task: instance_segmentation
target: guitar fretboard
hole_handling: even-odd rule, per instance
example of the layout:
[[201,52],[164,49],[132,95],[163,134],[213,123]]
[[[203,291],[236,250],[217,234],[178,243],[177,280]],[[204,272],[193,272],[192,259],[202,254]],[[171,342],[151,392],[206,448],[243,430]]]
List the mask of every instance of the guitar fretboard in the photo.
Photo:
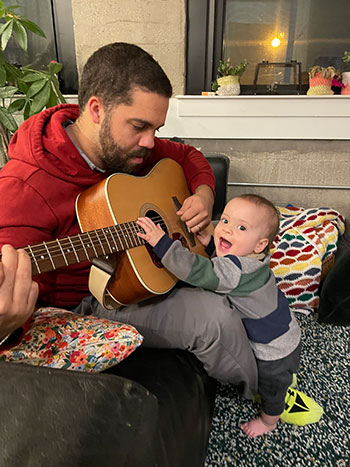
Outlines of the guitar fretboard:
[[145,243],[137,234],[143,230],[137,225],[135,221],[124,223],[91,231],[64,238],[42,243],[24,248],[30,257],[32,264],[32,275],[38,274],[85,261],[90,261],[95,258],[105,256],[139,246]]

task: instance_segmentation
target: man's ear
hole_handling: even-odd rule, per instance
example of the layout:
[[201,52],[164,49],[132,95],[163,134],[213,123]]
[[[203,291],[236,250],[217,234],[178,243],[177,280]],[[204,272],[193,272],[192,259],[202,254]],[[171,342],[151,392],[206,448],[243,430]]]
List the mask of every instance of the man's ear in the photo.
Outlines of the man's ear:
[[266,238],[260,240],[259,241],[256,246],[254,250],[254,253],[257,254],[262,253],[269,243],[269,240]]
[[93,123],[98,124],[102,122],[104,114],[104,107],[100,99],[96,96],[93,96],[89,98],[89,99],[86,106],[89,114]]

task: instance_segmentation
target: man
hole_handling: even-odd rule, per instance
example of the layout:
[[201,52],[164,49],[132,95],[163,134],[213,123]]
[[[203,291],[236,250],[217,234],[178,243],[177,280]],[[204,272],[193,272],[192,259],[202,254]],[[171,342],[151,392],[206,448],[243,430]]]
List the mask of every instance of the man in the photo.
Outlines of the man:
[[[9,243],[16,247],[40,243],[76,234],[80,231],[75,212],[75,201],[78,194],[114,172],[124,172],[144,176],[162,157],[172,158],[182,165],[192,195],[185,200],[178,214],[190,230],[195,233],[209,224],[213,205],[214,179],[209,165],[201,153],[192,147],[155,138],[155,132],[164,124],[172,90],[170,82],[162,69],[148,53],[133,44],[113,43],[98,49],[88,60],[83,70],[79,90],[79,106],[63,105],[46,110],[24,122],[11,140],[9,151],[10,161],[0,173],[0,244]],[[237,314],[230,309],[226,300],[202,289],[176,288],[168,294],[138,304],[111,311],[104,310],[89,294],[87,285],[90,263],[84,262],[35,277],[40,287],[39,298],[41,303],[73,309],[82,313],[91,313],[134,324],[145,337],[145,345],[154,347],[185,348],[195,353],[211,376],[241,386],[246,396],[251,396],[251,390],[256,388],[256,366],[243,326]]]

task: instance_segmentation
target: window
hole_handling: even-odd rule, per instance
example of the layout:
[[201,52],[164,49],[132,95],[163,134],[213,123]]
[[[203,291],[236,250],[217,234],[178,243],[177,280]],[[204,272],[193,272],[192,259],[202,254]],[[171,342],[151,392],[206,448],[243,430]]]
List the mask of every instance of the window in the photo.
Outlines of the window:
[[[335,2],[324,0],[210,0],[202,3],[202,11],[198,4],[196,15],[201,17],[206,16],[205,27],[205,51],[206,75],[200,80],[197,73],[197,79],[205,88],[196,87],[191,78],[187,81],[188,91],[198,94],[204,89],[209,90],[211,81],[216,78],[216,71],[219,60],[230,58],[233,65],[240,63],[243,59],[247,59],[249,64],[241,79],[241,93],[252,93],[257,64],[266,61],[273,63],[291,63],[291,60],[301,63],[301,78],[304,92],[308,87],[308,70],[312,65],[333,66],[340,71],[342,63],[341,58],[346,50],[350,50],[350,30],[348,26],[350,11],[350,0],[339,0]],[[286,68],[263,66],[259,72],[258,80],[262,92],[267,93],[278,86],[278,92],[282,94],[288,93],[296,77],[290,67]],[[188,52],[191,53],[194,20],[189,19],[188,30]],[[194,10],[197,0],[188,0],[188,13]],[[191,67],[191,57],[188,55],[188,71]],[[203,6],[206,2],[206,10]]]
[[26,65],[31,64],[37,68],[46,68],[52,59],[60,62],[64,65],[59,76],[61,91],[67,94],[77,92],[78,83],[76,65],[71,4],[71,0],[31,0],[30,2],[21,0],[12,0],[10,5],[18,5],[17,13],[26,17],[30,20],[39,25],[46,35],[46,39],[40,37],[28,31],[28,49],[26,54],[12,38],[6,49],[6,57],[8,61],[21,65]]

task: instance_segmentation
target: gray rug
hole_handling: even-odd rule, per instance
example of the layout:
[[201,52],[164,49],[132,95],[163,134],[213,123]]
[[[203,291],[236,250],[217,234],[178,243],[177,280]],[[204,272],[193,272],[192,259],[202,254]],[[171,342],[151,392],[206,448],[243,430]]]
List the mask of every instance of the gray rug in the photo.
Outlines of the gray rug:
[[248,438],[239,428],[240,424],[258,414],[259,406],[243,399],[238,395],[234,388],[228,385],[219,385],[216,401],[212,429],[205,466],[209,467],[216,466],[247,466],[309,467],[321,466],[350,467],[350,379],[349,375],[350,361],[350,327],[345,327],[317,324],[315,317],[296,314],[302,328],[302,357],[298,377],[298,389],[316,400],[324,408],[324,415],[318,423],[302,427],[293,425],[280,423],[275,431],[256,439]]

